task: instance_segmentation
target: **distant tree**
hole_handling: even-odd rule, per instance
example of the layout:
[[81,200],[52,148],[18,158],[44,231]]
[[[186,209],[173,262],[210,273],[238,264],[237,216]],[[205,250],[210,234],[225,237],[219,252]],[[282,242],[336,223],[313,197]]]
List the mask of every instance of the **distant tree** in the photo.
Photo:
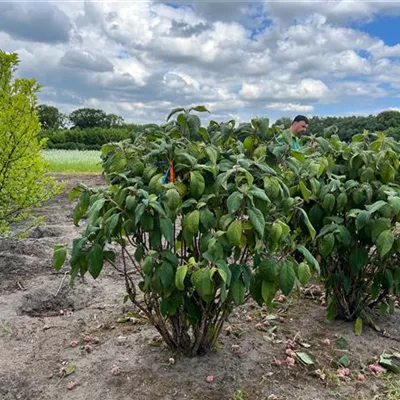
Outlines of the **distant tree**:
[[378,130],[382,131],[391,128],[396,128],[400,127],[400,112],[398,111],[393,110],[389,110],[379,113],[376,118],[379,128]]
[[115,114],[108,114],[106,118],[107,120],[107,127],[118,127],[123,125],[124,124],[124,120],[122,117]]
[[37,110],[37,94],[39,87],[35,79],[14,79],[13,75],[17,68],[19,62],[17,53],[10,54],[0,50],[0,182],[0,235],[9,231],[10,224],[30,216],[30,211],[33,206],[39,205],[53,196],[58,190],[59,186],[53,178],[47,176],[46,164],[41,153],[45,144],[45,140],[39,140],[40,126]]
[[95,127],[100,127],[107,128],[119,126],[123,125],[123,118],[114,114],[107,114],[103,111],[99,109],[82,108],[74,111],[69,115],[69,119],[73,125],[73,128],[78,128],[83,129]]
[[94,127],[106,127],[108,123],[107,119],[107,115],[104,111],[97,109],[86,108],[82,108],[74,111],[69,115],[69,119],[73,125],[74,128],[78,128],[82,129]]
[[282,126],[285,128],[283,129],[287,129],[291,126],[292,122],[291,118],[287,117],[279,117],[281,118],[277,119],[273,125],[274,126]]
[[57,107],[40,104],[37,108],[40,124],[41,122],[42,129],[48,130],[51,129],[53,130],[56,129],[64,128],[66,116],[60,112]]

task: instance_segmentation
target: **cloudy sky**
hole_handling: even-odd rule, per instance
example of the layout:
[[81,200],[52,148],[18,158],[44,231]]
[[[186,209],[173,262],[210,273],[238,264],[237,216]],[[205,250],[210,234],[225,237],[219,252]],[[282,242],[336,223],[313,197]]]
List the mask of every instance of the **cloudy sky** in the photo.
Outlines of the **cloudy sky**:
[[130,122],[162,122],[172,107],[203,104],[208,106],[215,120],[238,119],[244,121],[257,116],[268,116],[273,120],[281,116],[293,116],[299,113],[310,115],[363,115],[389,109],[398,109],[400,105],[400,1],[270,1],[247,2],[218,0],[210,1],[127,1],[115,2],[97,1],[4,2],[0,0],[0,49],[18,53],[21,61],[18,74],[25,77],[35,77],[43,87],[39,102],[56,106],[66,114],[79,107],[99,108],[122,116]]

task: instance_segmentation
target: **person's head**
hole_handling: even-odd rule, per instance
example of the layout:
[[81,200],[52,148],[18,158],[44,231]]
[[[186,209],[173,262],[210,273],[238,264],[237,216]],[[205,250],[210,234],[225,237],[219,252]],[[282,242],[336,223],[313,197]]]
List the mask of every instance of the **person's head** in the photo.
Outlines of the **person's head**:
[[291,125],[291,129],[292,133],[298,136],[300,136],[304,134],[307,130],[308,129],[309,121],[307,117],[303,115],[299,115],[294,118],[294,119]]

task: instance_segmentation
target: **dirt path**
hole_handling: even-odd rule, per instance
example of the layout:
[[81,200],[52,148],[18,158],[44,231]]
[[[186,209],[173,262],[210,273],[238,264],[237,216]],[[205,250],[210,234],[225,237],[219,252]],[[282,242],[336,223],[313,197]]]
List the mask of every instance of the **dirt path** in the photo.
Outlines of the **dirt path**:
[[[140,400],[175,399],[212,400],[305,399],[400,399],[387,394],[387,380],[368,375],[365,382],[357,382],[357,376],[362,364],[366,365],[385,350],[400,349],[400,342],[380,336],[367,327],[361,337],[355,337],[351,325],[341,322],[328,323],[317,298],[293,299],[274,310],[275,317],[251,303],[237,309],[220,340],[218,352],[196,359],[178,358],[152,340],[156,331],[137,315],[135,322],[118,323],[118,319],[131,310],[123,305],[124,287],[118,276],[107,269],[97,281],[87,278],[85,282],[77,281],[73,288],[69,287],[68,277],[64,279],[66,269],[57,274],[52,269],[53,244],[70,243],[79,231],[72,225],[71,208],[65,191],[38,210],[36,214],[46,216],[46,224],[31,231],[28,238],[18,241],[4,239],[0,241],[0,399],[46,399],[103,400],[134,399]],[[275,360],[286,360],[285,343],[297,335],[303,345],[298,343],[296,349],[304,351],[315,361],[308,369],[298,364],[291,368],[284,365],[278,366]],[[331,361],[339,355],[347,355],[350,361],[350,378],[340,380]],[[68,181],[67,190],[79,181],[91,186],[103,184],[98,176],[58,177]],[[400,338],[400,311],[381,324],[394,337]],[[338,337],[346,338],[347,344],[341,351],[334,342]],[[214,375],[213,383],[205,382],[208,375]],[[72,382],[77,385],[69,391],[67,385]],[[78,342],[76,347],[70,347],[73,340]]]

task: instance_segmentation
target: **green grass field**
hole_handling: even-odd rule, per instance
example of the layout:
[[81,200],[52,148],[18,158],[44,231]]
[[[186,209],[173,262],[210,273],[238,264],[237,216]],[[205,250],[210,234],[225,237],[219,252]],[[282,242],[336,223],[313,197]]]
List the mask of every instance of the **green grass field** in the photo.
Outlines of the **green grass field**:
[[101,173],[100,156],[100,151],[89,151],[67,150],[44,150],[43,154],[45,159],[49,164],[49,172],[58,173]]

